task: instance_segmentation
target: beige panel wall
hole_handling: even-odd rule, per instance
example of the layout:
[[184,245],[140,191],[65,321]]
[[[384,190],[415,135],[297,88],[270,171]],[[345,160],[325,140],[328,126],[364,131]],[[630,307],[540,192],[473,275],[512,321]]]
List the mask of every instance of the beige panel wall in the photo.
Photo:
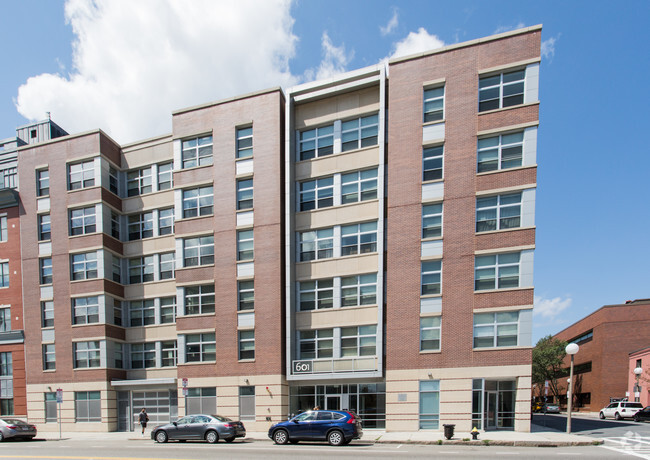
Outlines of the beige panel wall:
[[175,340],[177,336],[176,328],[176,324],[166,324],[164,325],[153,325],[141,327],[132,327],[126,328],[126,341],[129,342],[156,341],[154,340]]
[[151,238],[123,243],[123,253],[125,257],[135,256],[145,254],[150,254],[167,251],[175,251],[175,240],[174,236],[162,236],[164,237]]
[[359,222],[374,219],[378,219],[379,214],[378,203],[378,199],[366,202],[332,207],[317,211],[295,213],[296,231],[302,231],[306,230],[350,223],[351,222]]
[[369,273],[377,271],[378,263],[378,254],[368,254],[370,255],[352,256],[307,263],[296,263],[296,281],[323,278],[338,276],[344,276],[362,273]]
[[296,129],[300,129],[311,126],[315,126],[339,119],[351,118],[379,110],[379,99],[380,95],[377,86],[332,97],[296,106],[295,113],[295,125]]
[[304,330],[326,328],[377,324],[378,310],[378,306],[365,306],[363,307],[349,307],[338,309],[318,310],[314,311],[296,312],[296,330]]
[[176,285],[174,281],[166,281],[162,282],[153,282],[144,284],[124,286],[124,294],[126,300],[158,297],[167,296],[172,296],[176,295]]
[[153,192],[152,193],[124,199],[122,200],[123,212],[126,214],[131,213],[142,212],[148,210],[164,207],[174,206],[174,190],[165,190],[167,191]]
[[315,177],[357,170],[379,165],[379,147],[374,146],[350,152],[339,153],[315,159],[308,161],[304,161],[295,163],[295,180],[299,181]]
[[125,168],[130,169],[148,166],[155,163],[161,163],[173,160],[173,150],[172,135],[148,141],[139,142],[137,146],[125,147],[123,151],[123,164]]

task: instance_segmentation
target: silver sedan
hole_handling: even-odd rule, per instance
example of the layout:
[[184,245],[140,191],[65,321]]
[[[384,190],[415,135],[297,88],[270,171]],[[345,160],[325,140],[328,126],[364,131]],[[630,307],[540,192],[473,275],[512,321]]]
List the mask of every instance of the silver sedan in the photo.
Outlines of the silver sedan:
[[189,415],[182,417],[176,421],[171,423],[154,427],[151,432],[151,438],[159,443],[163,443],[169,440],[204,440],[210,443],[216,443],[219,439],[223,439],[227,442],[232,442],[238,437],[245,437],[246,433],[243,423],[224,417],[216,415],[208,415],[198,414],[196,415]]
[[0,442],[10,438],[21,439],[26,439],[31,440],[36,436],[37,430],[35,426],[18,419],[10,418],[0,419]]

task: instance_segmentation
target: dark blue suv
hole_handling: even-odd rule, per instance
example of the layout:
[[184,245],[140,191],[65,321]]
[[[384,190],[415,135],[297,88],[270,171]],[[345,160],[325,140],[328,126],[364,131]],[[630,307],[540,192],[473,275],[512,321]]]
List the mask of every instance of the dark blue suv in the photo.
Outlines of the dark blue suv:
[[315,410],[301,413],[289,420],[272,425],[269,430],[268,435],[276,444],[296,443],[300,441],[326,441],[333,446],[347,445],[353,439],[360,439],[362,435],[362,426],[361,421],[354,413],[347,411]]

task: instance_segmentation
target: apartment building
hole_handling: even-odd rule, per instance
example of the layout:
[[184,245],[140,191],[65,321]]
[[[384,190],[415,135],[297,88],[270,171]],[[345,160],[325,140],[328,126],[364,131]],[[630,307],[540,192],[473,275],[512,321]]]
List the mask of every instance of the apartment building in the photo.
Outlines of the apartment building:
[[422,53],[287,89],[276,88],[173,112],[173,133],[120,146],[100,129],[19,147],[20,214],[27,377],[26,393],[28,417],[43,430],[58,430],[55,390],[62,389],[61,418],[65,429],[92,431],[132,430],[136,414],[145,406],[152,423],[165,422],[185,413],[210,412],[243,420],[250,431],[261,431],[290,414],[315,407],[353,410],[363,418],[365,428],[412,431],[441,429],[443,423],[455,423],[458,428],[529,430],[533,251],[535,242],[536,139],[538,120],[538,80],[541,27],[536,26]]

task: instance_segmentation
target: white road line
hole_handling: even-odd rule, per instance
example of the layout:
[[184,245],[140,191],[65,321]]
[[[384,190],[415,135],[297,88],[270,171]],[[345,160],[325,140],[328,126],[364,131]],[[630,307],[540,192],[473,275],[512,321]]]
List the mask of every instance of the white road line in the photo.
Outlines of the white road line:
[[601,445],[599,447],[614,451],[625,454],[641,458],[648,460],[650,460],[650,455],[644,455],[636,452],[630,449],[624,449]]

